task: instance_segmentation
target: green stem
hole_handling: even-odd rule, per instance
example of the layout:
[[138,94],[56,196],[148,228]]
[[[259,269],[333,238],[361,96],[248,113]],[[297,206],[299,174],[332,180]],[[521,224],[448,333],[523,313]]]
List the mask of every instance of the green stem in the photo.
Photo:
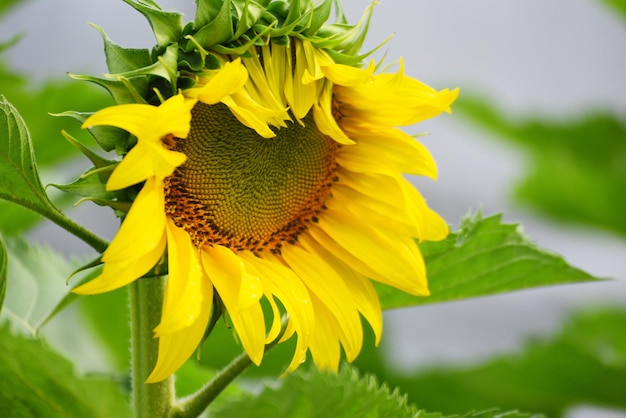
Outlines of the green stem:
[[82,240],[93,248],[98,252],[102,253],[106,250],[109,244],[107,241],[101,238],[82,226],[76,223],[54,207],[51,207],[49,211],[45,213],[39,212],[53,222]]
[[162,382],[146,384],[145,381],[156,364],[158,352],[158,340],[153,337],[153,330],[160,321],[161,309],[163,300],[164,280],[160,278],[138,279],[129,286],[131,322],[132,389],[134,418],[161,418],[167,417],[173,403],[175,395],[174,391],[173,378],[169,377]]
[[[253,363],[246,353],[242,353],[220,372],[207,384],[195,393],[177,402],[170,411],[169,418],[197,418],[209,406],[226,387],[248,367]],[[287,321],[284,317],[282,328],[280,334],[270,343],[265,346],[265,353],[275,346],[282,337],[286,328]]]

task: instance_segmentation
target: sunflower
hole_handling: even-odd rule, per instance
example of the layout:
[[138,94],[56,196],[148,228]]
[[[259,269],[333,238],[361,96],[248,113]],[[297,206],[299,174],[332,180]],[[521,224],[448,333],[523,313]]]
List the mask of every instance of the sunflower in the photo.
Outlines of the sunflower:
[[[219,2],[200,2],[197,19],[174,36],[153,24],[158,42],[158,58],[142,69],[108,77],[129,88],[138,102],[122,103],[100,110],[83,121],[86,128],[109,126],[120,128],[133,135],[118,147],[124,155],[106,182],[106,189],[130,196],[137,192],[116,236],[101,257],[104,267],[99,277],[74,289],[77,294],[92,294],[113,290],[149,274],[166,256],[168,273],[161,323],[153,330],[160,343],[157,363],[147,382],[161,381],[176,371],[196,349],[218,304],[222,306],[243,348],[254,363],[261,364],[265,345],[280,336],[282,315],[289,319],[280,341],[297,338],[296,348],[288,370],[296,369],[309,354],[320,369],[338,369],[342,350],[351,362],[361,350],[363,335],[361,316],[372,326],[378,344],[382,330],[381,308],[372,280],[418,296],[429,295],[425,266],[417,242],[442,239],[449,233],[445,221],[431,209],[403,174],[436,177],[436,165],[425,147],[397,127],[411,125],[449,110],[459,91],[436,90],[404,74],[402,59],[395,73],[380,72],[373,61],[361,66],[364,56],[353,52],[366,32],[369,11],[358,25],[320,23],[331,1],[314,8],[309,1],[294,0],[286,11],[273,2],[232,1],[228,23],[220,26],[202,14],[202,4]],[[146,5],[132,4],[150,19],[155,18]],[[207,24],[218,39],[207,39]],[[200,57],[200,65],[191,63],[190,57]]]

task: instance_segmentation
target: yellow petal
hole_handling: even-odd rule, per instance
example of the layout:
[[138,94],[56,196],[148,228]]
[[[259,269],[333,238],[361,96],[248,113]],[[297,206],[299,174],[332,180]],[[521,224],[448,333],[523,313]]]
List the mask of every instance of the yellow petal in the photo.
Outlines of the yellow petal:
[[[311,227],[311,232],[315,239],[327,248],[340,259],[344,261],[356,270],[376,280],[390,285],[412,294],[425,296],[429,295],[426,279],[425,265],[416,243],[409,237],[391,234],[389,236],[374,228],[368,226],[340,212],[328,210],[321,213],[319,217],[319,228]],[[352,258],[343,256],[341,248],[361,263],[352,263]],[[320,229],[325,231],[328,235],[318,233]],[[360,269],[363,265],[367,266],[366,270]]]
[[[297,245],[289,245],[282,248],[282,256],[287,263],[310,290],[329,310],[334,315],[341,330],[340,337],[348,359],[354,359],[359,352],[362,344],[362,326],[356,305],[351,300],[351,292],[343,280],[329,265],[327,261],[314,252],[307,251]],[[321,323],[316,322],[316,327]]]
[[[253,362],[258,365],[261,361],[264,353],[265,333],[264,315],[258,300],[263,294],[257,294],[258,288],[252,289],[246,289],[242,284],[256,281],[243,276],[249,276],[241,259],[229,249],[218,245],[204,247],[201,253],[202,264],[205,271],[213,283],[227,310],[242,345]],[[246,303],[247,307],[243,310],[240,304],[243,294],[249,294],[251,298],[256,296],[257,302],[252,304]]]
[[159,106],[140,104],[122,104],[103,109],[88,118],[83,124],[83,128],[105,125],[121,128],[133,134],[140,140],[144,139],[158,141],[161,137],[171,134],[180,138],[186,138],[190,129],[191,109],[196,101],[186,101],[182,95],[176,95],[166,101]]
[[347,119],[362,120],[374,125],[391,126],[403,126],[413,124],[435,116],[443,112],[450,112],[450,106],[456,99],[458,95],[458,89],[452,91],[445,89],[439,92],[423,83],[404,75],[403,63],[401,59],[398,74],[381,74],[374,76],[373,82],[356,86],[336,86],[334,90],[337,101],[342,104],[340,109]]
[[354,143],[339,126],[332,112],[332,86],[329,82],[322,88],[322,93],[318,102],[315,103],[313,107],[313,113],[315,122],[318,129],[324,134],[329,136],[339,143],[349,145]]
[[342,123],[342,129],[359,144],[355,147],[342,149],[342,153],[351,153],[359,157],[358,162],[366,165],[367,159],[375,165],[378,161],[382,164],[395,166],[402,173],[427,176],[436,180],[437,175],[437,166],[431,154],[427,148],[413,137],[398,129],[394,128],[376,127],[369,124],[352,127]]
[[210,105],[218,103],[225,97],[242,89],[248,80],[248,73],[246,69],[242,64],[241,59],[237,57],[234,61],[225,63],[222,68],[211,73],[211,76],[205,79],[205,84],[201,87],[186,90],[182,93],[187,97],[197,99],[202,102]]
[[296,44],[301,46],[300,56],[295,59],[299,60],[304,57],[305,66],[303,74],[302,81],[305,84],[312,83],[325,77],[317,57],[322,57],[321,53],[316,53],[317,48],[315,48],[308,40],[302,40]]
[[378,200],[373,196],[365,195],[351,188],[341,184],[333,185],[333,196],[325,202],[325,205],[332,210],[343,212],[358,219],[366,219],[369,225],[401,235],[416,237],[420,236],[420,231],[405,211],[401,208],[387,203],[383,200]]
[[176,332],[160,335],[159,342],[158,357],[155,367],[146,380],[146,383],[155,383],[163,380],[178,370],[195,351],[204,334],[207,325],[212,311],[213,288],[206,275],[201,282],[201,288],[202,300],[201,309],[193,324]]
[[[246,106],[240,106],[231,96],[223,98],[222,102],[227,105],[233,114],[241,123],[250,128],[255,130],[259,135],[265,138],[271,138],[277,136],[269,127],[265,119],[259,116],[259,114],[251,110]],[[259,111],[259,108],[255,109]]]
[[74,293],[87,294],[106,292],[123,286],[142,276],[155,266],[162,255],[165,248],[165,221],[163,187],[162,183],[150,179],[146,183],[137,197],[114,239],[102,256],[102,260],[105,264],[102,274],[95,279],[73,290]]
[[124,261],[136,254],[146,253],[159,245],[165,233],[165,225],[166,217],[164,207],[164,198],[163,182],[150,178],[145,183],[132,205],[112,243],[102,256],[104,262],[117,262]]
[[[157,112],[153,119],[147,121],[148,132],[146,136],[159,139],[169,134],[179,138],[186,138],[190,132],[191,112],[196,103],[196,100],[188,100],[181,93],[170,98],[157,107]],[[137,135],[140,140],[142,135]]]
[[357,219],[368,219],[370,224],[384,230],[386,229],[400,234],[417,238],[421,241],[426,240],[440,240],[447,236],[449,229],[445,221],[427,206],[426,202],[417,189],[403,177],[378,174],[358,173],[358,175],[342,169],[339,173],[340,182],[332,188],[334,199],[328,199],[327,206],[336,210],[351,213]]
[[242,252],[241,255],[245,262],[248,269],[254,269],[258,270],[258,274],[263,278],[263,287],[267,293],[276,296],[281,302],[294,324],[295,329],[302,340],[306,343],[314,324],[314,316],[310,300],[309,292],[298,276],[294,272],[278,262],[277,260],[259,258],[248,252]]
[[154,330],[157,337],[164,334],[169,334],[191,325],[199,316],[203,302],[202,284],[203,274],[196,248],[193,245],[187,232],[175,226],[172,220],[168,218],[166,225],[168,260],[168,276],[161,320],[160,324]]
[[339,368],[340,356],[340,339],[341,331],[336,319],[332,312],[316,297],[312,295],[312,302],[314,307],[316,318],[316,325],[309,348],[315,364],[318,369],[336,372]]
[[106,190],[119,190],[141,182],[145,180],[149,177],[154,176],[159,180],[171,175],[175,168],[185,162],[187,157],[183,153],[167,150],[162,144],[142,143],[140,142],[128,152],[113,172],[106,185]]
[[146,123],[148,121],[156,115],[156,106],[140,104],[123,104],[110,107],[100,110],[86,119],[81,127],[86,128],[90,128],[94,126],[114,126],[125,130],[136,136],[140,136],[145,129]]
[[350,297],[357,308],[370,324],[375,335],[377,345],[380,341],[383,326],[382,311],[378,296],[372,284],[368,278],[351,268],[339,259],[334,256],[326,249],[309,236],[303,235],[300,239],[301,244],[310,252],[322,255],[322,257],[335,272],[342,278],[350,292]]
[[292,77],[291,72],[287,71],[284,89],[285,96],[292,112],[296,119],[300,120],[305,117],[313,105],[317,100],[317,82],[305,82],[304,75],[307,68],[307,62],[303,47],[301,42],[296,42],[296,52],[295,63],[291,62],[289,68],[294,68]]
[[286,72],[285,70],[289,64],[288,61],[288,53],[290,56],[290,52],[287,47],[274,44],[262,46],[262,57],[264,65],[265,77],[273,96],[281,103],[286,103],[284,91]]
[[335,84],[337,85],[350,87],[362,85],[373,81],[373,74],[375,67],[372,60],[366,70],[355,67],[339,64],[333,64],[322,66],[322,70],[325,76]]

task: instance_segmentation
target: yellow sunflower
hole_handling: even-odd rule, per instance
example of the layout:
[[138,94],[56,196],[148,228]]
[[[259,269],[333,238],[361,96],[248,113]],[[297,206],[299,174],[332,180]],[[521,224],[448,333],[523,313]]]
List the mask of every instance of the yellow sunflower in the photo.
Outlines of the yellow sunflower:
[[[73,290],[84,295],[114,290],[144,276],[167,254],[168,274],[161,321],[154,331],[159,340],[158,362],[146,382],[159,382],[175,372],[197,348],[211,317],[216,299],[221,301],[240,342],[254,364],[262,362],[265,344],[279,336],[282,314],[288,314],[287,330],[280,339],[298,338],[289,370],[295,369],[310,353],[317,367],[337,371],[342,351],[350,362],[361,350],[363,335],[361,316],[368,321],[379,341],[382,330],[381,307],[371,279],[419,296],[429,295],[424,263],[416,241],[442,239],[449,233],[445,221],[428,207],[420,193],[403,177],[403,173],[436,177],[436,165],[425,147],[397,127],[411,125],[449,110],[459,91],[436,90],[404,74],[402,60],[396,73],[377,73],[373,62],[363,67],[337,62],[332,49],[324,48],[305,36],[289,35],[277,42],[268,36],[235,51],[218,47],[208,50],[215,61],[211,67],[185,75],[194,81],[166,99],[159,93],[160,103],[125,103],[101,110],[84,120],[84,127],[117,126],[137,138],[105,184],[109,191],[141,186],[115,238],[102,256],[104,267],[101,276]],[[264,306],[269,306],[273,315],[265,321]]]

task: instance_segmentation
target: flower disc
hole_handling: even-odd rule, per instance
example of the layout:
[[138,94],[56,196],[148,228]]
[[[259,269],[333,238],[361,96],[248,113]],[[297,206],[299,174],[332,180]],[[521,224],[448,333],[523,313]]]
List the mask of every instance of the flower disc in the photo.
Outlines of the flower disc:
[[275,129],[276,137],[263,139],[256,131],[241,124],[224,104],[209,105],[199,102],[193,107],[190,133],[186,139],[174,139],[172,148],[187,155],[187,159],[166,181],[166,211],[178,226],[188,231],[196,248],[206,244],[220,244],[235,250],[261,251],[265,248],[278,253],[283,242],[295,242],[299,233],[305,230],[308,222],[317,220],[316,216],[324,207],[324,203],[329,195],[336,169],[335,154],[339,144],[319,131],[310,113],[302,120],[303,124],[288,122],[286,127]]

